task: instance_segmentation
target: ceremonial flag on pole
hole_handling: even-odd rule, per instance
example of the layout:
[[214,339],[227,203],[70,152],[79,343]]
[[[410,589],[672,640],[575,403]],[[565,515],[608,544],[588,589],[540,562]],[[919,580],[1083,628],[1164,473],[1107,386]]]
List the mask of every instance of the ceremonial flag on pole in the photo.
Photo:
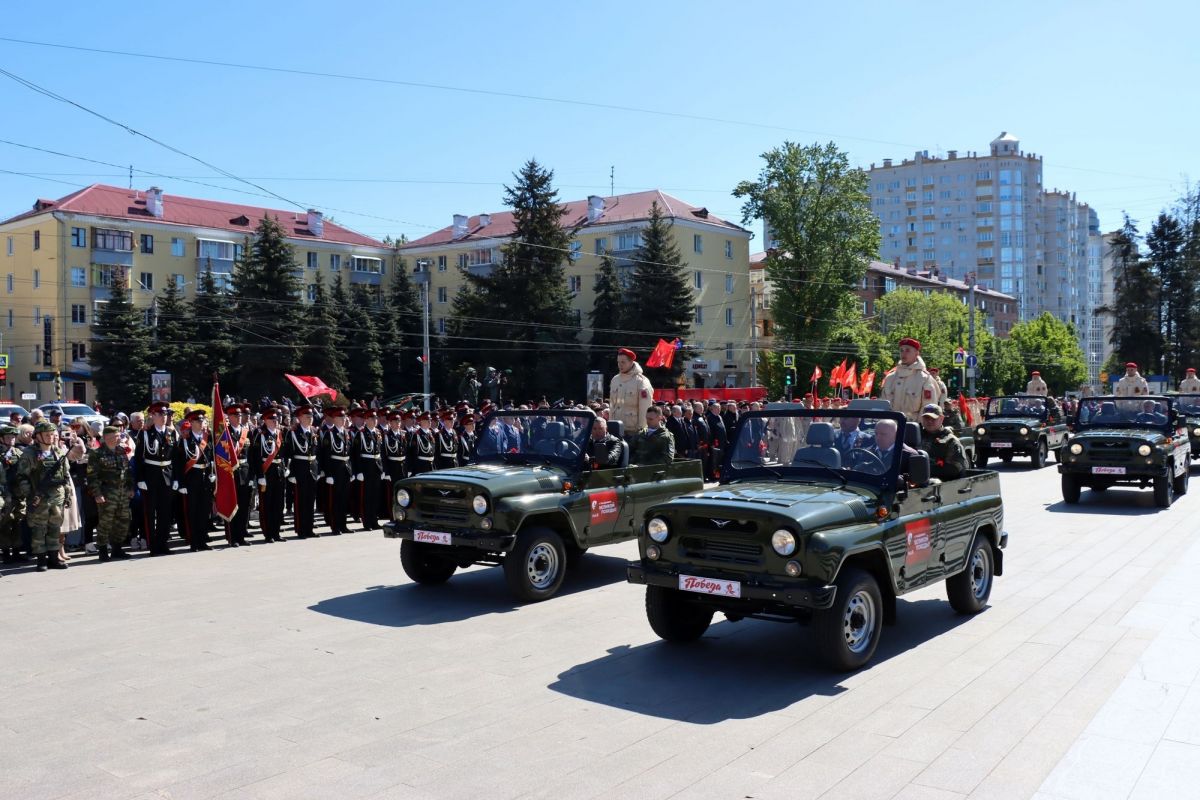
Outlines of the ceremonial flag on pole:
[[963,417],[964,422],[969,426],[973,426],[975,423],[974,415],[970,405],[960,391],[958,398],[958,405]]
[[677,347],[678,339],[669,342],[660,338],[658,342],[646,362],[646,367],[651,368],[659,367],[668,368],[672,366]]
[[816,384],[824,374],[819,366],[815,366],[810,379],[810,384]]
[[218,515],[225,521],[230,521],[238,510],[237,492],[234,474],[238,461],[237,445],[226,422],[220,395],[218,382],[214,379],[212,396],[214,457],[216,469],[215,507]]
[[864,397],[869,396],[873,388],[876,372],[874,369],[863,373],[858,393],[859,395]]
[[843,361],[836,367],[832,370],[829,381],[831,388],[837,388],[841,386],[843,377],[847,368],[846,361],[844,358]]
[[857,365],[855,361],[844,373],[842,379],[842,385],[852,392],[856,392],[858,387]]
[[326,385],[318,376],[298,376],[285,373],[284,377],[290,382],[304,398],[308,399],[318,395],[327,394],[332,401],[336,401],[338,394],[336,390]]

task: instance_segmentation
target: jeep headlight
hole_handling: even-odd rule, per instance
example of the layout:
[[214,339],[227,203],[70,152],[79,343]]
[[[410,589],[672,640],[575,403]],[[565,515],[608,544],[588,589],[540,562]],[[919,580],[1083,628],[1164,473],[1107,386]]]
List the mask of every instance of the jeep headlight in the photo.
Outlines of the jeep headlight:
[[976,430],[976,434],[979,436],[985,436],[987,432],[985,427],[980,426]]
[[796,548],[796,539],[793,533],[785,529],[779,529],[772,534],[771,543],[775,552],[781,556],[789,556],[795,552]]
[[655,542],[662,543],[666,541],[669,536],[669,527],[666,521],[658,517],[654,517],[649,520],[646,527],[647,533]]
[[1084,448],[1081,444],[1077,443],[1072,443],[1069,448],[1070,452],[1074,455],[1078,455],[1082,454]]
[[1138,447],[1138,455],[1145,457],[1145,456],[1149,456],[1152,452],[1152,448],[1146,444],[1144,444]]
[[1200,427],[1196,427],[1192,432],[1194,436],[1199,437],[1200,437]]
[[482,495],[475,495],[472,500],[472,510],[478,515],[482,516],[488,511],[488,502],[486,497]]
[[1025,436],[1029,434],[1029,428],[1024,426],[1019,429],[1019,433],[1021,436]]
[[401,488],[396,491],[396,502],[402,507],[406,508],[410,505],[411,499],[409,492],[405,489]]

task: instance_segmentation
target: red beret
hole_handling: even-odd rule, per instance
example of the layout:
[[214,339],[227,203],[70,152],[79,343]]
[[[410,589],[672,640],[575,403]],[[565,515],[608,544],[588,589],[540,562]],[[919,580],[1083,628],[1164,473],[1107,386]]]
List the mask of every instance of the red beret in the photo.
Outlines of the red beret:
[[901,339],[898,343],[900,347],[908,346],[918,350],[922,349],[919,341],[911,337],[907,337]]
[[1035,370],[1031,372],[1031,376],[1040,376],[1040,371],[1037,371]]
[[1188,373],[1195,373],[1197,369],[1193,368],[1187,368],[1186,371]]
[[939,372],[939,368],[936,367],[932,367],[928,369],[928,372],[935,375],[940,373]]
[[631,359],[636,361],[636,354],[631,350],[627,348],[619,348],[617,352],[619,356],[620,355],[624,355]]
[[1128,362],[1124,365],[1126,369],[1132,368],[1133,369],[1137,369],[1138,365],[1134,362]]

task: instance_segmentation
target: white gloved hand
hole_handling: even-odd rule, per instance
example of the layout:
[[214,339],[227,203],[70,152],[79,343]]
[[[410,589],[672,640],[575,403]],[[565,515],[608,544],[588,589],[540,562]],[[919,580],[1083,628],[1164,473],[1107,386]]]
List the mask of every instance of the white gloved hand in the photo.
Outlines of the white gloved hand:
[[172,484],[172,489],[179,491],[179,485],[178,481],[174,481]]
[[289,476],[288,478],[288,482],[292,484],[296,484],[298,479],[294,476]]
[[261,487],[266,487],[267,485],[267,481],[265,478],[262,478],[258,479],[258,485]]
[[209,475],[210,482],[215,483],[217,480],[217,474],[213,473]]
[[148,491],[148,487],[145,481],[140,481],[136,484],[138,488],[143,491]]
[[179,493],[183,495],[187,495],[189,493],[188,492],[187,488],[181,488],[180,490],[179,488]]
[[332,485],[335,483],[335,479],[332,477],[327,477],[325,480],[327,484]]
[[363,482],[364,480],[364,474],[362,473],[358,473],[355,477],[356,481]]

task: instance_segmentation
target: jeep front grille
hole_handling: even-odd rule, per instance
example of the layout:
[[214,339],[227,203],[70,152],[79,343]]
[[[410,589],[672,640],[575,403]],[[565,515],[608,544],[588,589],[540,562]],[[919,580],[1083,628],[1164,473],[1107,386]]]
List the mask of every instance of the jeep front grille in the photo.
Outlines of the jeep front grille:
[[748,534],[754,534],[757,530],[757,524],[752,520],[739,520],[717,516],[712,517],[692,516],[687,519],[687,531],[708,531],[725,533]]
[[695,536],[684,536],[679,539],[679,546],[685,558],[725,564],[756,565],[762,561],[762,547],[759,543],[732,541]]

